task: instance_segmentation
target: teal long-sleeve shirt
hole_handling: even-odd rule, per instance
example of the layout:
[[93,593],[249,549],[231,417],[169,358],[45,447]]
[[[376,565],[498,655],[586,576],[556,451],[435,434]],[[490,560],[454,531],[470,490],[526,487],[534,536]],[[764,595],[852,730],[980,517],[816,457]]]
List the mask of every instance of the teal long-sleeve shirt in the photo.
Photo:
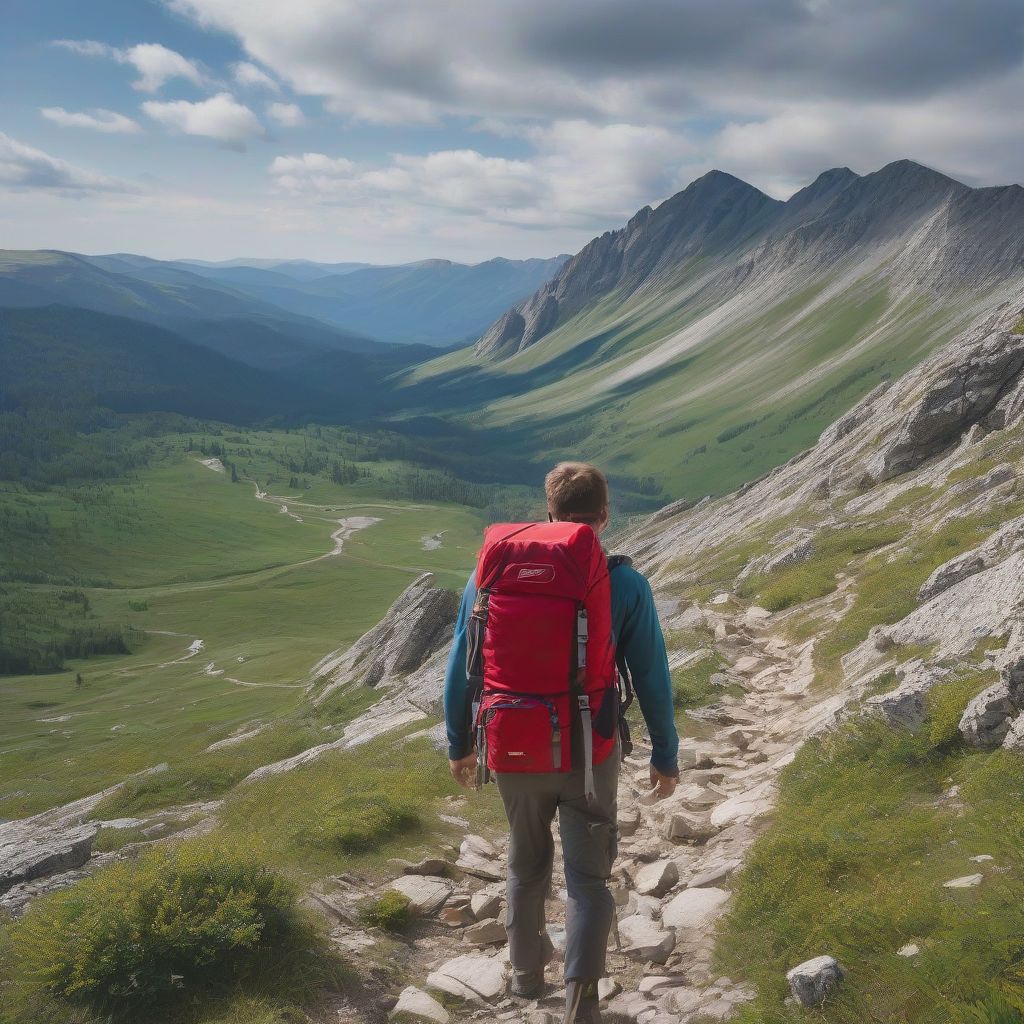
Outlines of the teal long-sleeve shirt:
[[[611,570],[612,627],[618,651],[623,654],[631,675],[638,702],[652,742],[651,764],[664,774],[677,774],[678,739],[673,710],[671,680],[664,640],[650,586],[645,577],[628,564],[622,563]],[[475,572],[470,577],[463,595],[456,623],[454,640],[447,665],[444,695],[444,705],[450,758],[456,760],[465,756],[472,747],[468,727],[466,656],[466,630],[476,596]]]

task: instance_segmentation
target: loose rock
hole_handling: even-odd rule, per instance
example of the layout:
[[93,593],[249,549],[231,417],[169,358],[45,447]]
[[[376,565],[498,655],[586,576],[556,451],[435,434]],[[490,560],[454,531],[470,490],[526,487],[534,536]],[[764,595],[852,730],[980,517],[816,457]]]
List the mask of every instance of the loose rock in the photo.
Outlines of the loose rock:
[[809,960],[790,970],[786,975],[793,996],[803,1007],[817,1007],[823,1005],[831,993],[839,987],[845,976],[843,969],[833,957],[825,955]]

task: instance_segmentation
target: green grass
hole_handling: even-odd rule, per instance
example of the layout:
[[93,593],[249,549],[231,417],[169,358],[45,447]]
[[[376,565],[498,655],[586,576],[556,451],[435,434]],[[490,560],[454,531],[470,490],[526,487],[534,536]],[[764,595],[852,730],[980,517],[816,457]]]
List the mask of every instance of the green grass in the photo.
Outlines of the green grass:
[[[436,850],[439,844],[462,838],[436,816],[447,812],[445,798],[462,794],[447,771],[446,757],[421,737],[410,741],[391,734],[352,749],[334,751],[296,770],[237,788],[228,795],[217,834],[226,842],[255,850],[261,859],[309,880],[353,869],[378,875],[385,871],[387,857],[407,856],[418,850]],[[457,812],[485,831],[504,825],[504,813],[494,785],[479,793],[468,793],[466,805]]]
[[726,662],[717,653],[709,651],[706,657],[686,666],[674,669],[671,674],[673,701],[677,714],[691,708],[707,705],[724,693],[723,688],[713,683],[710,677],[726,668]]
[[[1019,923],[1024,892],[1024,770],[1018,754],[967,751],[954,739],[950,725],[986,678],[968,673],[933,696],[930,725],[916,736],[871,720],[848,725],[836,734],[808,742],[784,774],[779,802],[771,827],[753,849],[718,939],[719,970],[755,981],[760,996],[739,1020],[760,1024],[805,1020],[807,1014],[783,1007],[786,969],[823,952],[837,957],[849,974],[840,996],[813,1019],[839,1024],[865,1021],[934,1024],[971,1019],[972,1007],[1008,1001],[1019,1015],[1024,1008],[1024,936]],[[981,870],[986,878],[978,889],[945,890],[944,881]],[[937,799],[953,782],[960,785],[963,812]],[[911,961],[894,954],[911,941],[924,951]],[[979,853],[995,857],[992,865],[976,865],[968,859]]]
[[1024,334],[1024,315],[1022,315],[1013,328],[1011,333],[1020,334]]
[[778,611],[826,596],[836,590],[838,573],[847,567],[854,558],[881,547],[896,543],[906,535],[908,527],[902,524],[862,524],[835,530],[824,530],[814,538],[811,556],[805,561],[781,568],[770,574],[760,574],[747,578],[740,590],[741,596],[751,598],[770,611]]

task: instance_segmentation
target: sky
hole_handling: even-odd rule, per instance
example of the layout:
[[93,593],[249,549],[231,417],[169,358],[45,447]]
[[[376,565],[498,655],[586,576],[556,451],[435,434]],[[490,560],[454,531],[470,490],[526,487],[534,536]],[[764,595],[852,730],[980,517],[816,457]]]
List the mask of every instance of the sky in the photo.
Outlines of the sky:
[[1024,0],[325,0],[0,0],[0,246],[218,260],[243,257],[396,263],[432,257],[471,262],[575,252],[594,236],[622,225],[638,208],[662,201],[713,167],[732,173],[783,199],[827,168],[844,165],[865,174],[895,159],[912,158],[976,186],[1024,181]]

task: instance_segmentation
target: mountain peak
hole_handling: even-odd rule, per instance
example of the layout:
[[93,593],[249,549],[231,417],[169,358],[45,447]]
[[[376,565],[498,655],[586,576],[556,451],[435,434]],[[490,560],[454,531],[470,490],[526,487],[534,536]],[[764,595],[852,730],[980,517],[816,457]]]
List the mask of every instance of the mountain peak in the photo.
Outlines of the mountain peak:
[[938,188],[947,189],[951,186],[965,190],[968,186],[934,169],[910,159],[900,159],[883,166],[880,170],[865,176],[863,180],[875,185],[892,186],[903,188]]

